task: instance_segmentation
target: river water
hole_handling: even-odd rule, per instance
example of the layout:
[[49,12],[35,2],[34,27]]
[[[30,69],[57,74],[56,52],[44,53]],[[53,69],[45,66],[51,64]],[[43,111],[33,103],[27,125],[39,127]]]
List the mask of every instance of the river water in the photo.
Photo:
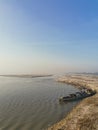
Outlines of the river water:
[[30,78],[26,78],[0,77],[0,130],[43,130],[46,128],[62,119],[77,103],[78,102],[73,102],[61,104],[59,103],[58,98],[61,96],[65,96],[73,92],[79,91],[77,89],[72,86],[61,83],[56,82],[53,78]]

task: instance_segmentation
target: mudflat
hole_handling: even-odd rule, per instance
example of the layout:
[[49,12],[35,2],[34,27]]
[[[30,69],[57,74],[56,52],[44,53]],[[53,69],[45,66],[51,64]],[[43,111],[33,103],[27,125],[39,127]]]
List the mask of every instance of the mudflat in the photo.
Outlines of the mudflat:
[[62,82],[73,85],[76,87],[80,88],[84,87],[89,89],[96,90],[96,94],[95,95],[84,99],[75,107],[73,109],[67,116],[68,117],[66,117],[56,124],[55,124],[46,130],[98,130],[98,76],[91,75],[79,74],[74,74],[72,75],[67,75],[62,77],[57,80],[57,81]]

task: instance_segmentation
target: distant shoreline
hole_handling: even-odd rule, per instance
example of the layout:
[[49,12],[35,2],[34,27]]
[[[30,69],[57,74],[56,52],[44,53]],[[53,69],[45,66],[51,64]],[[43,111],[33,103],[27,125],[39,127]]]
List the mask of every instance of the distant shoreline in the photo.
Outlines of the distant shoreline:
[[64,82],[64,83],[73,85],[77,87],[78,88],[82,87],[89,88],[93,90],[96,90],[97,93],[93,96],[85,99],[83,100],[74,108],[73,109],[67,116],[68,117],[66,117],[59,122],[48,128],[46,129],[49,130],[98,130],[98,76],[87,75],[81,74],[77,75],[71,74],[73,75],[67,75],[58,79],[59,82]]
[[22,74],[24,75],[0,75],[0,76],[7,77],[13,77],[26,78],[31,78],[44,77],[50,77],[54,75],[28,75]]

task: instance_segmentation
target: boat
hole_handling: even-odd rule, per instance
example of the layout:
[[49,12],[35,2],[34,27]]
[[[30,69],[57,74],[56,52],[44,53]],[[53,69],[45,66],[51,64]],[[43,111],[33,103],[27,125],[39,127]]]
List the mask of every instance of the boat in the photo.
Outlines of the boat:
[[90,89],[84,89],[86,90],[82,90],[82,91],[70,94],[68,96],[64,97],[60,97],[59,100],[60,102],[64,101],[62,102],[69,101],[74,101],[78,100],[92,96],[97,93],[95,92],[97,91],[94,91]]

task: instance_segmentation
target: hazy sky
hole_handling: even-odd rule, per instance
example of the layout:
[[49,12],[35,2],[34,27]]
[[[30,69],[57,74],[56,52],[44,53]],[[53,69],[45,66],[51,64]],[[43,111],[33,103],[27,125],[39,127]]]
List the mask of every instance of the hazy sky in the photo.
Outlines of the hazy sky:
[[63,72],[80,71],[84,71],[88,72],[89,71],[93,72],[98,71],[98,0],[0,0],[0,74],[29,73],[58,73]]

